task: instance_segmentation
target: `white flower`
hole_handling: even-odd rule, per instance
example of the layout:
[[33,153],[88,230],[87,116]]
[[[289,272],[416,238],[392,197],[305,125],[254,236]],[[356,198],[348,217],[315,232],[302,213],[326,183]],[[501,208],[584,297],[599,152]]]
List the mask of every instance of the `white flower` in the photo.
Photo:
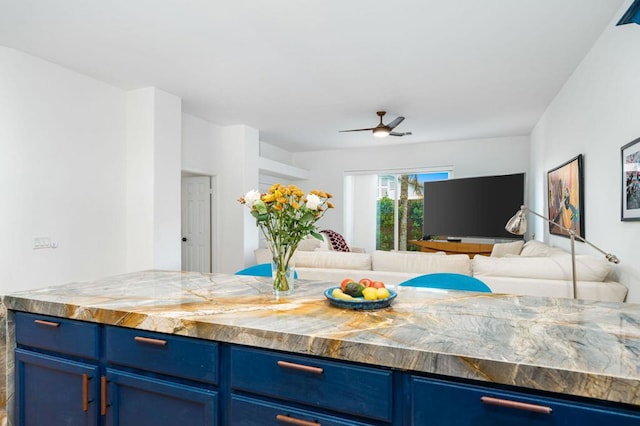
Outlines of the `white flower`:
[[318,206],[321,204],[321,200],[318,196],[314,194],[310,194],[307,198],[306,205],[308,209],[313,210],[317,210]]
[[261,193],[255,190],[251,190],[244,196],[245,204],[250,208],[254,207],[253,206],[256,202],[261,200]]

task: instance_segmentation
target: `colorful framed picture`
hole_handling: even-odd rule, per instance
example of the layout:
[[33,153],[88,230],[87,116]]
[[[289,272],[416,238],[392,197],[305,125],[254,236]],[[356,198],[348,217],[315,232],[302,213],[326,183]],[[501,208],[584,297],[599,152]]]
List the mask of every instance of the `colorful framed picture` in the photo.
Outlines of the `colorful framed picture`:
[[583,180],[583,156],[581,154],[576,157],[557,167],[549,171],[547,175],[548,179],[548,216],[552,223],[549,223],[549,233],[569,237],[569,230],[573,230],[578,236],[585,237],[584,209]]
[[621,221],[627,221],[640,220],[640,137],[622,147],[621,152],[622,175],[621,186],[622,191],[621,196],[622,203],[621,210]]

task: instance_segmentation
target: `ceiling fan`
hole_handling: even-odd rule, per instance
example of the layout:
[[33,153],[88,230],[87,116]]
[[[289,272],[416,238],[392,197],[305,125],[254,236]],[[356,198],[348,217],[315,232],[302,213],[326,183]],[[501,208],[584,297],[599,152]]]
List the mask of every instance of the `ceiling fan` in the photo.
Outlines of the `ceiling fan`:
[[411,135],[411,132],[394,132],[393,129],[399,125],[405,118],[401,116],[393,120],[393,121],[386,125],[383,122],[383,118],[386,113],[385,111],[378,111],[377,114],[380,118],[380,123],[376,127],[372,128],[368,128],[348,130],[343,130],[339,132],[372,131],[375,137],[385,137],[389,135],[396,136],[400,136]]

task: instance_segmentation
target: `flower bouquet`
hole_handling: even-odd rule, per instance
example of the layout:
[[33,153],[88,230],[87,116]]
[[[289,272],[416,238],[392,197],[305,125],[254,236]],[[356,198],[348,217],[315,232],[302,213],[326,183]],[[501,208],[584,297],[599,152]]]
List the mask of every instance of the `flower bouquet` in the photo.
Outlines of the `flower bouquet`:
[[272,255],[273,288],[276,295],[293,293],[293,268],[289,265],[300,241],[309,235],[322,240],[321,235],[316,232],[315,223],[333,206],[329,200],[333,195],[322,191],[312,190],[308,195],[295,185],[289,185],[273,184],[266,194],[254,190],[250,191],[238,201],[250,208],[251,213],[256,219],[256,224],[264,235]]

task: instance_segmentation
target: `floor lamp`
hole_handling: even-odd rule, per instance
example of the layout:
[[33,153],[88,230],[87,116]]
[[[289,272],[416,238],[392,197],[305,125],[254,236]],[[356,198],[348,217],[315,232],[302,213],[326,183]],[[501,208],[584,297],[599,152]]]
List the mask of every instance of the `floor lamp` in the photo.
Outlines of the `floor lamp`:
[[573,297],[575,300],[577,291],[576,284],[575,250],[575,240],[577,239],[589,245],[601,253],[604,254],[606,259],[610,262],[617,264],[619,263],[619,259],[614,255],[604,251],[577,234],[574,230],[567,228],[552,220],[535,212],[522,204],[520,209],[506,224],[505,229],[510,233],[516,235],[524,235],[527,230],[527,224],[526,213],[529,212],[532,214],[541,218],[549,223],[554,225],[567,232],[571,242],[572,279],[573,289]]

